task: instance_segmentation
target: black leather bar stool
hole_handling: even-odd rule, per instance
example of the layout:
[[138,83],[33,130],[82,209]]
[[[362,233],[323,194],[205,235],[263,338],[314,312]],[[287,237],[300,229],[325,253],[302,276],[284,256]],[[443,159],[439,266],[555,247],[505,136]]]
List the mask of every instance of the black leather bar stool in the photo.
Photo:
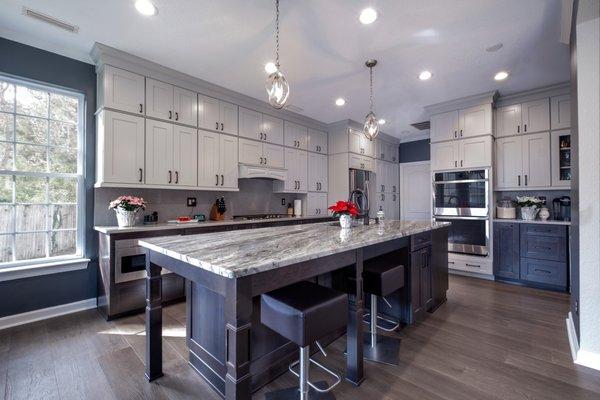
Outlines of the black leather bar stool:
[[[323,351],[317,340],[346,326],[348,310],[347,295],[329,288],[321,286],[311,282],[304,281],[261,295],[261,322],[268,327],[296,344],[300,347],[299,360],[289,366],[290,371],[299,378],[299,388],[291,388],[265,394],[267,399],[334,399],[335,397],[329,392],[340,383],[342,377],[314,360],[310,359],[310,344],[317,342],[319,349]],[[336,378],[336,382],[330,386],[325,388],[325,382],[314,384],[309,381],[309,362],[311,362]],[[293,369],[299,362],[300,366],[299,374]]]

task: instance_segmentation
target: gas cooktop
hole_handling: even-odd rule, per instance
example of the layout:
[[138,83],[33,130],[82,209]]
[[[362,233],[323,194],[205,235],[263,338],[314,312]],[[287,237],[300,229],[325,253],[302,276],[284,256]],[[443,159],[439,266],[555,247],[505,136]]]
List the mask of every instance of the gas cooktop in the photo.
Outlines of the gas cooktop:
[[241,215],[233,216],[233,220],[256,220],[273,219],[277,219],[290,217],[286,214],[255,214],[253,215]]

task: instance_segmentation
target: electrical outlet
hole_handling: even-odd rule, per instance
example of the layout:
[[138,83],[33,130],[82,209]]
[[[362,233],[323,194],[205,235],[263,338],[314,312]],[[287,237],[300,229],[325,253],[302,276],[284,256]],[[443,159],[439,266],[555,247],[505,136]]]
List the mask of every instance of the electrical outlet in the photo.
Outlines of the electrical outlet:
[[190,207],[196,207],[197,203],[197,199],[194,197],[188,197],[187,200],[187,206]]
[[281,203],[284,207],[286,205],[286,201],[285,198],[282,198]]

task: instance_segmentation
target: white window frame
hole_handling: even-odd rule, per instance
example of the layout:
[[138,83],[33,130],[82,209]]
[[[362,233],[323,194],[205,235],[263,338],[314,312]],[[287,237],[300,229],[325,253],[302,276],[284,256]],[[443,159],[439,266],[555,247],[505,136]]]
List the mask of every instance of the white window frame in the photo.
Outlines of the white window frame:
[[[78,98],[77,147],[77,173],[32,172],[8,170],[0,170],[0,176],[21,176],[59,178],[77,178],[77,195],[76,254],[0,263],[0,282],[8,280],[86,268],[90,260],[85,257],[86,224],[85,167],[85,122],[86,108],[85,95],[79,91],[65,89],[49,84],[37,83],[3,74],[0,74],[0,80],[13,84],[51,93]],[[15,251],[16,243],[16,238],[13,242],[13,252]],[[12,113],[16,116],[20,116],[14,109]],[[13,137],[14,145],[20,143]],[[16,125],[13,129],[13,134],[16,135]],[[13,196],[16,189],[13,186]],[[16,117],[13,122],[16,124]]]

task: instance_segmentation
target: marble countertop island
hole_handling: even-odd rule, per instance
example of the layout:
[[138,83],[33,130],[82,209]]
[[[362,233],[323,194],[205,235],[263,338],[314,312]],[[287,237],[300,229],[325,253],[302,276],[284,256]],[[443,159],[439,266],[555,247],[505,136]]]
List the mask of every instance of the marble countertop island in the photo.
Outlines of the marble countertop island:
[[159,237],[140,240],[138,245],[228,278],[236,278],[261,272],[318,258],[441,228],[451,224],[444,222],[386,221],[381,224],[362,225],[344,230],[330,222],[265,228],[192,235]]

